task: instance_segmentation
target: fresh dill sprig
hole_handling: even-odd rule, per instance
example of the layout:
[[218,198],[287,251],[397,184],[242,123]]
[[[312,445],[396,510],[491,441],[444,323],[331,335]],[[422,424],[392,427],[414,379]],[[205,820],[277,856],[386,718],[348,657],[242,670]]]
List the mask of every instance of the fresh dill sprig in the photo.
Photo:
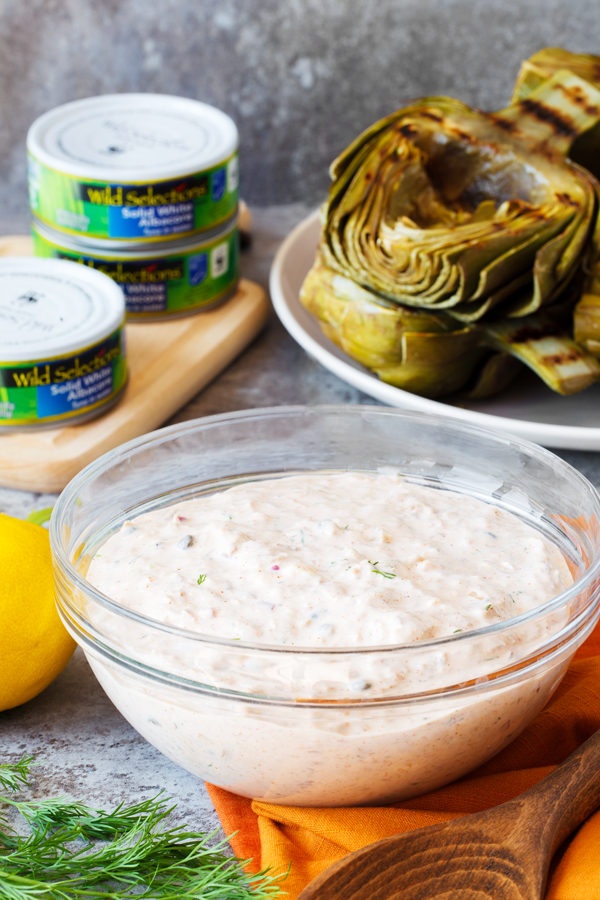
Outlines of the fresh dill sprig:
[[165,821],[174,808],[162,794],[132,806],[120,805],[110,813],[61,798],[42,800],[16,800],[13,795],[29,785],[28,775],[33,758],[24,758],[15,765],[0,765],[0,783],[7,796],[0,795],[0,803],[16,807],[26,820],[32,832],[26,837],[18,836],[4,821],[0,822],[0,898],[7,900],[158,900],[272,900],[283,895],[278,879],[264,871],[254,875],[244,871],[245,861],[228,857],[223,851],[225,842],[211,844],[215,834],[201,834],[185,831],[183,827],[165,828]]
[[207,576],[206,574],[200,574],[197,581],[197,584],[200,585],[206,580]]
[[42,801],[24,802],[16,802],[8,798],[1,798],[6,802],[16,806],[32,829],[49,831],[64,828],[76,830],[87,840],[111,840],[116,836],[137,827],[140,821],[155,825],[169,815],[175,807],[166,808],[166,802],[160,794],[151,799],[126,808],[122,803],[111,813],[89,808],[80,803],[67,801],[62,798],[55,798]]
[[29,775],[31,767],[35,764],[35,757],[24,757],[15,764],[0,764],[0,788],[8,791],[12,793],[25,787],[29,787]]

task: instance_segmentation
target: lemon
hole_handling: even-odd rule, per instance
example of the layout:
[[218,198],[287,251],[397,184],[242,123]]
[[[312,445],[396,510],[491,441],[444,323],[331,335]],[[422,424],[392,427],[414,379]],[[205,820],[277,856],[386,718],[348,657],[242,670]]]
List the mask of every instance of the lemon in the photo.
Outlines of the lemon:
[[10,709],[31,699],[43,690],[63,669],[72,655],[76,645],[59,618],[55,605],[51,555],[48,532],[38,525],[0,514],[0,710]]

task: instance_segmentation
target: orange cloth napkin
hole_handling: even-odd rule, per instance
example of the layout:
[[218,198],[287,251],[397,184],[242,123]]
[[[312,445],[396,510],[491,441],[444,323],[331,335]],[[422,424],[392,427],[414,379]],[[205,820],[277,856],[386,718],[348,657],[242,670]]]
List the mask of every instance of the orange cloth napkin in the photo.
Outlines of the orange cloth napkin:
[[[385,837],[485,809],[510,799],[532,786],[559,764],[600,727],[600,624],[579,650],[562,683],[547,706],[521,735],[499,754],[471,774],[448,786],[418,798],[386,807],[337,808],[331,809],[285,807],[249,800],[212,785],[207,785],[226,834],[238,833],[230,840],[234,851],[239,857],[253,860],[251,870],[270,867],[275,871],[286,871],[291,861],[291,871],[283,885],[291,900],[322,870],[348,853]],[[557,854],[547,892],[547,900],[600,900],[600,816],[599,812],[584,824],[566,846]]]

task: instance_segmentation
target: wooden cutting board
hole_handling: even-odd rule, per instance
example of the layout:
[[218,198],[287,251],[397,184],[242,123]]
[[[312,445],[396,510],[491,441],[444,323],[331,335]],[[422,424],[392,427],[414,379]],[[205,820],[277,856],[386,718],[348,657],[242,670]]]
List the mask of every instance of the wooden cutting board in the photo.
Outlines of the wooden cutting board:
[[[85,466],[101,455],[122,443],[159,427],[215,377],[239,354],[264,326],[268,311],[268,301],[265,291],[253,282],[242,278],[235,295],[221,307],[193,316],[164,322],[134,323],[126,325],[126,334],[129,381],[123,397],[110,412],[84,424],[45,430],[0,433],[0,486],[38,492],[58,492]],[[32,255],[32,242],[28,236],[0,237],[0,255]]]

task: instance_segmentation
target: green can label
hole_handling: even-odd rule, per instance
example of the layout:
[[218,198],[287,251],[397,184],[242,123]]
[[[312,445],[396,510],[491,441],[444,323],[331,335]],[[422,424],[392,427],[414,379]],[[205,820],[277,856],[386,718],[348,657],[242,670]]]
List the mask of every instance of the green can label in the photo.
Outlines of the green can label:
[[113,183],[81,180],[44,166],[30,154],[28,160],[30,207],[40,220],[65,233],[103,239],[130,241],[156,241],[198,233],[211,229],[228,220],[235,212],[238,202],[238,156],[236,152],[226,161],[211,169],[173,180],[150,183]]
[[73,355],[32,363],[0,363],[0,426],[16,426],[57,423],[89,413],[111,401],[125,385],[126,375],[122,328],[106,339]]
[[237,227],[205,244],[164,256],[135,258],[130,255],[108,256],[61,247],[33,229],[34,249],[35,256],[67,259],[95,269],[107,275],[120,286],[124,293],[127,315],[138,319],[168,317],[194,312],[212,306],[231,293],[238,281],[239,259],[239,233]]

